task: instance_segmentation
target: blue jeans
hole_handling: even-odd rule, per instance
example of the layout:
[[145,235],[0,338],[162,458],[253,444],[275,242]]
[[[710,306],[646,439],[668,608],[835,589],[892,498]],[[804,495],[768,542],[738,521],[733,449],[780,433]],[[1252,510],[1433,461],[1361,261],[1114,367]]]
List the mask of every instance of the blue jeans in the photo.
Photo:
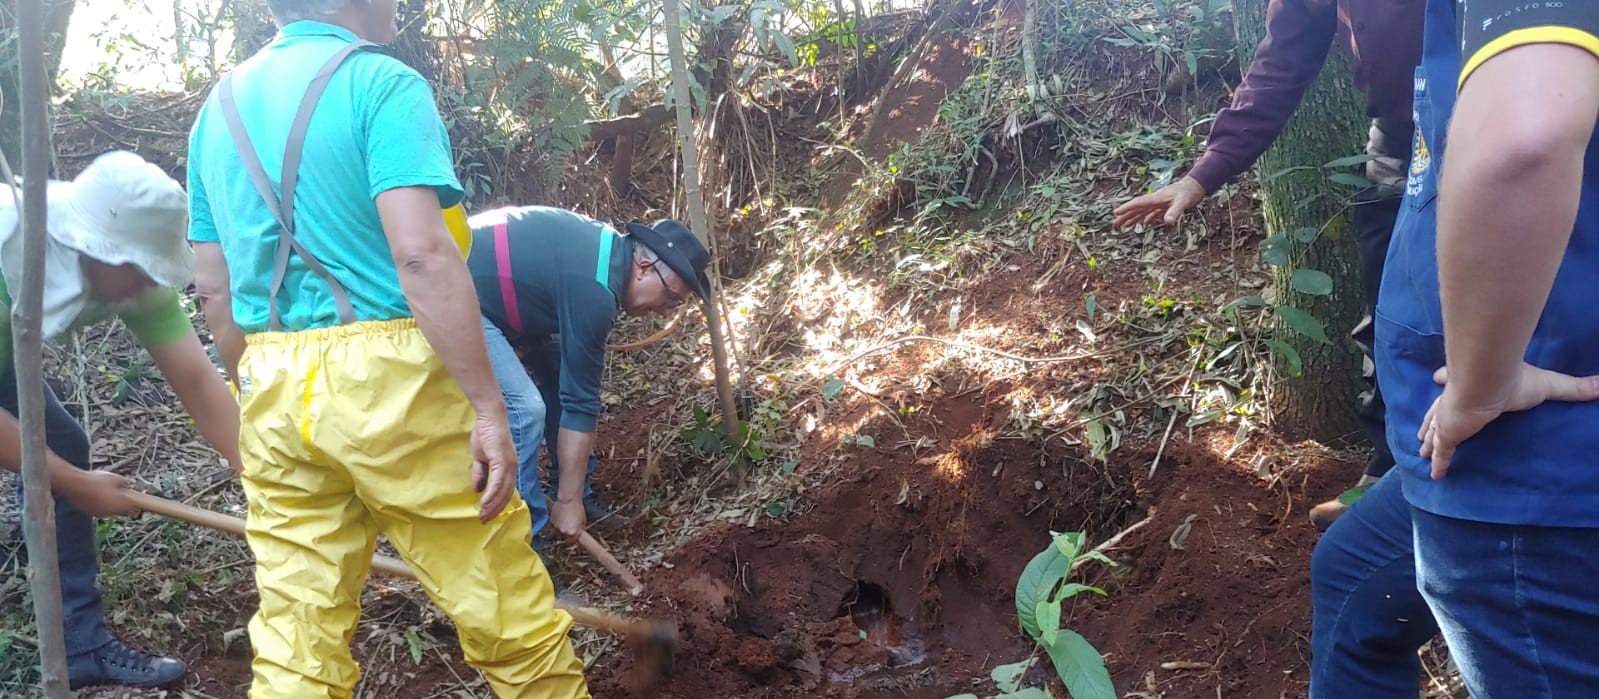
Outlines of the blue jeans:
[[1541,699],[1595,696],[1599,682],[1599,529],[1491,524],[1440,516],[1417,509],[1414,513],[1418,576],[1423,593],[1436,613],[1464,682],[1474,699]]
[[486,345],[491,366],[505,402],[512,439],[518,455],[517,489],[530,511],[534,546],[538,548],[540,531],[549,520],[549,511],[539,477],[538,458],[544,426],[546,409],[543,398],[514,350],[502,333],[492,322],[485,318],[483,324]]
[[[551,461],[550,492],[557,492],[559,488],[560,473],[558,439],[562,414],[559,392],[561,362],[559,341],[553,338],[547,341],[536,343],[530,347],[524,360],[525,368],[530,371],[546,405],[545,420],[545,443]],[[592,476],[598,463],[592,452],[588,457],[583,493],[585,500],[592,495]]]
[[[95,583],[99,568],[96,546],[94,520],[76,509],[63,498],[57,497],[55,517],[66,652],[69,657],[84,656],[111,642],[112,638],[104,620],[101,596]],[[90,464],[90,446],[88,437],[78,423],[60,404],[53,392],[46,386],[45,426],[47,447],[65,461],[80,468],[88,468]],[[0,369],[0,408],[16,415],[18,400],[15,373],[9,362]],[[20,501],[22,487],[19,478],[18,495]]]
[[1439,629],[1417,587],[1410,507],[1403,497],[1401,475],[1394,471],[1377,482],[1326,531],[1314,550],[1311,566],[1313,612],[1310,698],[1315,699],[1358,697],[1365,699],[1417,699],[1422,670],[1416,653]]

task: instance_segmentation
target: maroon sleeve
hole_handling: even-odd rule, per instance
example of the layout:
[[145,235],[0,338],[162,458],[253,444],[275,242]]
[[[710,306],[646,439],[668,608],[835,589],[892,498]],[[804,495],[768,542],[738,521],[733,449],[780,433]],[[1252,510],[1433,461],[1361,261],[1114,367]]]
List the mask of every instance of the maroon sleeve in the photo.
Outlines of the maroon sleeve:
[[1337,3],[1333,0],[1269,0],[1266,34],[1240,85],[1234,92],[1231,106],[1220,111],[1215,118],[1204,154],[1189,174],[1209,192],[1213,192],[1249,168],[1274,141],[1297,108],[1304,94],[1323,66],[1337,29]]

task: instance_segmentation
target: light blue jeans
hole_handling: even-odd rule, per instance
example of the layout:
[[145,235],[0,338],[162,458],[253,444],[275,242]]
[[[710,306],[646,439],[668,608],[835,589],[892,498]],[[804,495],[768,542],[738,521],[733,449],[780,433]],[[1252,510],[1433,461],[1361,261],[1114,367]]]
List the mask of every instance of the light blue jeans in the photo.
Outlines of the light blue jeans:
[[539,454],[545,426],[546,407],[538,389],[505,336],[489,319],[483,318],[483,325],[488,356],[505,403],[512,439],[518,455],[517,488],[531,515],[534,549],[540,549],[540,532],[549,519],[549,511],[539,473]]

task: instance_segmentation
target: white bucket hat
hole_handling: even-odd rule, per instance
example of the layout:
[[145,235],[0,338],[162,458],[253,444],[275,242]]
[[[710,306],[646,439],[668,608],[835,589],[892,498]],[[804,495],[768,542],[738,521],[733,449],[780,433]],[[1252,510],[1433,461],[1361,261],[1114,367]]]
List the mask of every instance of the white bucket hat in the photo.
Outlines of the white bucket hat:
[[181,185],[156,166],[128,151],[112,151],[99,156],[71,182],[55,183],[51,188],[48,233],[55,241],[90,258],[109,265],[131,264],[142,270],[159,286],[182,289],[194,279],[193,253],[187,242],[187,196]]

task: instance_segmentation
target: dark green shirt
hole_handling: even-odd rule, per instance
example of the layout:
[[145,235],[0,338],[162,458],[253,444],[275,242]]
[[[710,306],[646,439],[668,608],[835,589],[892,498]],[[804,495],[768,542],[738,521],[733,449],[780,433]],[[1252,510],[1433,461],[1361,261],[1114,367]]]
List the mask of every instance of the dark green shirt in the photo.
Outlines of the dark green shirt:
[[[473,216],[473,240],[468,262],[484,316],[496,325],[514,347],[532,347],[559,336],[561,366],[559,384],[562,428],[591,433],[596,427],[601,406],[599,393],[607,339],[617,319],[633,253],[632,242],[609,225],[569,210],[547,207],[524,207],[499,210]],[[505,246],[503,252],[497,240],[496,224],[505,222]],[[503,257],[512,302],[508,305],[500,266]],[[599,255],[608,248],[604,261]]]

